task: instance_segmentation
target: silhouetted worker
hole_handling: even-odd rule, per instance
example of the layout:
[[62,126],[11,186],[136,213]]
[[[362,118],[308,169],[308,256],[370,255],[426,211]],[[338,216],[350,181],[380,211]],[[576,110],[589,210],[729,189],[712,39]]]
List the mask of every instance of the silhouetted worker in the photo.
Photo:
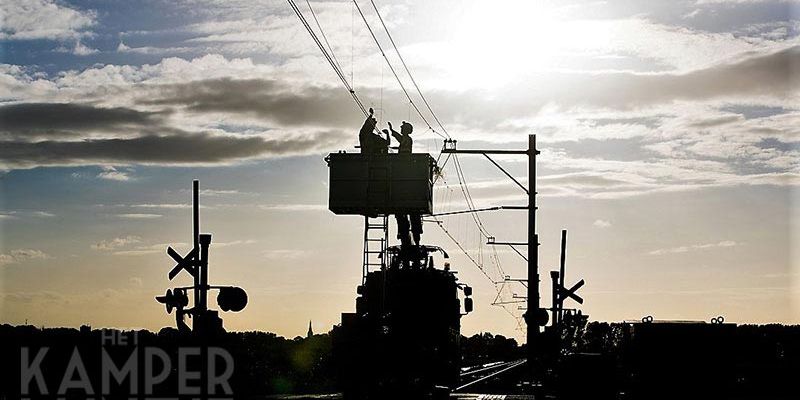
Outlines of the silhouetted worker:
[[391,131],[392,136],[398,141],[399,145],[398,153],[404,153],[408,154],[412,153],[413,141],[410,135],[413,131],[413,126],[405,121],[403,121],[401,125],[401,132],[399,133],[393,129],[392,124],[388,122],[389,127]]
[[395,216],[397,224],[397,237],[401,243],[401,248],[406,249],[411,243],[411,238],[409,234],[410,229],[410,225],[408,215],[404,214],[396,214]]
[[362,154],[386,154],[388,150],[389,141],[379,136],[372,133],[375,129],[377,122],[373,115],[374,111],[371,107],[369,110],[369,115],[366,119],[359,133],[359,143]]
[[[415,245],[419,246],[421,238],[421,234],[423,233],[421,215],[414,213],[407,215],[396,215],[398,226],[398,237],[401,241],[401,244],[406,245],[405,241],[409,241],[409,229],[413,237],[413,241]],[[399,148],[398,153],[403,154],[412,154],[413,140],[410,135],[413,131],[413,126],[404,120],[401,125],[401,130],[399,133],[393,129],[392,124],[388,123],[392,135],[399,143]]]

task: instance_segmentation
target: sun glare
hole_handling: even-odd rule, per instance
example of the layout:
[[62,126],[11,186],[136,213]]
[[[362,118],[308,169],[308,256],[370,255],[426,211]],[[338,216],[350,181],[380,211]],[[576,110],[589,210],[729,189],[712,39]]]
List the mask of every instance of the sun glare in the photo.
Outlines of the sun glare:
[[456,22],[457,26],[450,38],[452,69],[460,82],[474,86],[492,87],[506,84],[524,74],[561,67],[561,59],[581,53],[600,51],[607,47],[608,31],[606,24],[586,21],[564,21],[559,18],[560,9],[544,3],[518,0],[504,1],[493,1],[483,0],[474,2],[466,6],[466,10]]

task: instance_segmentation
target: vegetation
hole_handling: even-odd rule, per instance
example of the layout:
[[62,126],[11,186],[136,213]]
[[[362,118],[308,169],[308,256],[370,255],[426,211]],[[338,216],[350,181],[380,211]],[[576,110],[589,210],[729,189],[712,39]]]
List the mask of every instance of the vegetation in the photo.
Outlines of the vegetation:
[[[189,336],[183,336],[173,329],[166,328],[157,333],[144,331],[116,333],[127,337],[128,343],[114,346],[109,345],[109,331],[92,330],[88,327],[40,329],[32,326],[12,326],[0,324],[0,352],[3,356],[0,378],[0,397],[11,398],[19,397],[21,348],[28,348],[32,359],[39,348],[50,347],[49,352],[43,362],[47,386],[53,392],[58,386],[74,348],[79,350],[93,387],[100,389],[100,369],[101,351],[105,351],[120,365],[136,350],[141,356],[143,347],[157,347],[164,350],[176,361],[178,347],[211,345],[226,349],[234,357],[235,370],[230,382],[236,395],[260,395],[286,393],[325,393],[336,392],[336,361],[332,357],[330,334],[323,334],[289,339],[267,332],[230,332],[207,342],[200,342]],[[773,325],[743,325],[735,328],[734,340],[730,348],[738,380],[756,388],[774,386],[776,381],[785,378],[788,383],[792,372],[800,371],[800,326]],[[631,324],[592,322],[579,329],[564,346],[572,353],[597,353],[614,360],[614,366],[623,371],[630,371],[630,348]],[[522,358],[524,349],[513,339],[489,333],[483,333],[461,338],[462,365],[468,366]]]

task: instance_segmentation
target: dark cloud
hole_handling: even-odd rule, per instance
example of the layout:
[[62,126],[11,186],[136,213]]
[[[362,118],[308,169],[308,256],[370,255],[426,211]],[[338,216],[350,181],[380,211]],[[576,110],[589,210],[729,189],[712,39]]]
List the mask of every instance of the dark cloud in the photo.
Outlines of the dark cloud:
[[608,139],[584,139],[573,141],[569,141],[548,143],[548,147],[559,150],[562,150],[568,155],[575,158],[586,158],[625,161],[645,160],[655,158],[657,154],[643,147],[649,143],[641,137],[634,138]]
[[22,168],[49,165],[82,165],[112,163],[116,164],[127,163],[174,165],[175,164],[208,164],[233,162],[248,158],[300,154],[312,151],[332,148],[343,140],[343,133],[330,131],[308,136],[273,139],[260,136],[237,136],[206,134],[185,134],[165,136],[151,135],[129,138],[93,139],[78,141],[40,141],[36,142],[8,141],[0,142],[0,165],[7,168]]
[[311,87],[299,89],[293,89],[277,81],[260,79],[238,80],[224,78],[217,79],[159,86],[155,88],[158,97],[154,99],[146,98],[139,100],[141,104],[178,106],[194,112],[211,112],[245,114],[286,126],[357,126],[362,118],[348,93],[340,88]]
[[[146,112],[128,108],[105,108],[84,104],[38,103],[8,105],[0,107],[0,156],[0,168],[23,168],[52,165],[77,165],[133,163],[170,165],[175,164],[203,164],[226,163],[248,158],[300,154],[323,149],[330,149],[343,141],[345,135],[337,130],[307,135],[269,137],[264,135],[224,135],[201,132],[188,132],[166,125],[163,116],[169,112]],[[118,137],[89,137],[89,132],[111,133]]]
[[81,134],[87,131],[117,130],[126,126],[137,127],[146,127],[158,124],[166,112],[145,112],[123,107],[105,108],[84,104],[54,103],[23,103],[0,106],[0,131],[8,135],[45,136]]
[[574,0],[572,1],[555,3],[562,6],[569,17],[575,19],[620,19],[644,17],[657,23],[688,28],[695,30],[718,33],[725,32],[733,32],[744,28],[786,21],[796,20],[798,13],[796,0],[748,1],[714,2],[702,2],[695,0],[619,0],[612,2],[601,2],[593,0]]
[[[339,128],[352,128],[353,135],[362,120],[347,93],[340,88],[312,87],[295,89],[273,80],[254,79],[250,80],[218,79],[167,85],[157,85],[135,88],[141,94],[140,104],[164,107],[162,112],[146,112],[128,108],[105,108],[82,104],[17,104],[0,107],[0,146],[0,162],[7,168],[47,165],[66,165],[110,163],[190,164],[195,163],[224,163],[246,158],[301,153],[334,147],[348,135]],[[798,90],[800,74],[794,73],[800,63],[800,45],[786,50],[683,74],[587,73],[562,73],[544,83],[539,80],[525,80],[508,89],[501,97],[489,97],[479,90],[456,92],[430,91],[429,98],[446,124],[458,123],[475,128],[488,127],[487,132],[497,131],[510,119],[530,116],[547,104],[625,109],[685,100],[700,101],[729,96],[767,95],[776,98],[787,98]],[[324,135],[275,138],[258,135],[217,135],[206,133],[188,133],[168,125],[165,116],[174,108],[200,113],[215,112],[256,117],[284,127],[319,126],[337,132]],[[572,155],[586,157],[601,153],[613,159],[647,158],[638,142],[587,142],[561,145]],[[123,138],[88,138],[91,131],[125,134]],[[47,133],[63,131],[81,135],[85,140],[65,139]],[[386,90],[386,98],[401,98],[396,92]],[[649,125],[657,121],[618,121]],[[406,113],[386,112],[389,119]],[[367,97],[375,93],[365,91],[361,94]],[[601,125],[613,121],[597,121]]]
[[580,122],[586,122],[594,126],[623,125],[641,125],[650,128],[654,128],[660,125],[662,121],[666,116],[653,116],[651,117],[641,117],[619,118],[601,118],[579,119]]
[[729,124],[742,121],[743,117],[739,115],[726,115],[712,118],[708,118],[693,122],[688,125],[695,128],[709,128]]
[[746,119],[750,119],[765,118],[789,113],[793,111],[793,110],[782,107],[755,105],[730,105],[719,109],[723,111],[742,115]]
[[[529,116],[549,103],[567,107],[579,106],[626,109],[669,103],[678,100],[702,101],[729,96],[745,96],[764,95],[783,98],[795,92],[800,84],[800,74],[793,73],[800,63],[800,46],[771,54],[754,56],[734,63],[722,64],[683,74],[668,73],[640,74],[630,72],[576,73],[568,72],[552,73],[546,81],[534,77],[524,78],[503,90],[501,97],[482,90],[430,91],[426,93],[441,120],[447,124],[458,123],[475,128],[496,129],[509,119]],[[339,87],[318,87],[292,88],[276,80],[262,79],[237,80],[227,78],[166,85],[154,85],[147,88],[138,100],[141,105],[174,107],[194,112],[235,114],[262,119],[283,127],[312,126],[356,129],[362,119],[348,93]],[[402,93],[389,89],[383,91],[385,114],[386,119],[403,118],[408,111]],[[658,118],[642,118],[641,120],[595,121],[599,125],[617,123],[628,123],[652,126],[659,123]],[[381,95],[372,88],[359,91],[362,99],[374,99]]]
[[[501,96],[491,95],[479,90],[455,92],[434,92],[428,95],[443,121],[451,123],[455,121],[471,127],[497,130],[498,126],[509,119],[529,117],[545,106],[554,104],[564,108],[580,107],[625,110],[638,109],[681,101],[706,101],[726,98],[763,96],[781,100],[795,96],[800,88],[800,74],[796,73],[800,66],[800,45],[773,53],[756,55],[733,62],[716,65],[682,74],[672,73],[643,74],[628,72],[605,72],[601,73],[567,72],[549,74],[546,82],[534,76],[519,81],[505,88]],[[659,124],[657,120],[619,121],[621,123],[639,123],[645,126]],[[598,125],[618,122],[614,121],[599,121]]]
[[759,142],[755,144],[758,147],[764,149],[773,149],[778,150],[784,152],[796,151],[800,151],[800,141],[790,142],[786,142],[779,140],[775,138],[764,138]]
[[584,188],[589,187],[608,188],[620,186],[627,186],[632,184],[626,181],[611,178],[603,176],[585,173],[570,173],[572,174],[550,175],[546,175],[538,178],[545,185],[566,185],[580,187]]
[[716,65],[708,68],[683,74],[643,74],[621,73],[599,74],[594,76],[576,75],[559,83],[562,96],[557,97],[554,101],[570,104],[579,104],[623,108],[630,108],[660,103],[667,103],[677,100],[707,100],[727,96],[744,96],[763,95],[784,98],[796,93],[800,84],[800,74],[795,73],[800,66],[800,45],[770,54],[757,56],[733,63]]

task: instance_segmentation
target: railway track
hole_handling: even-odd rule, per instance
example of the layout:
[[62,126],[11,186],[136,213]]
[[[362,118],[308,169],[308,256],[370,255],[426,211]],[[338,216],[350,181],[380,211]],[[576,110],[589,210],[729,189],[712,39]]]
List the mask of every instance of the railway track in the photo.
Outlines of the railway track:
[[487,382],[501,377],[501,375],[518,367],[525,364],[526,360],[523,359],[506,362],[501,362],[489,364],[486,364],[476,368],[467,370],[461,373],[460,378],[459,386],[453,389],[453,392],[462,392],[465,390],[481,383]]

